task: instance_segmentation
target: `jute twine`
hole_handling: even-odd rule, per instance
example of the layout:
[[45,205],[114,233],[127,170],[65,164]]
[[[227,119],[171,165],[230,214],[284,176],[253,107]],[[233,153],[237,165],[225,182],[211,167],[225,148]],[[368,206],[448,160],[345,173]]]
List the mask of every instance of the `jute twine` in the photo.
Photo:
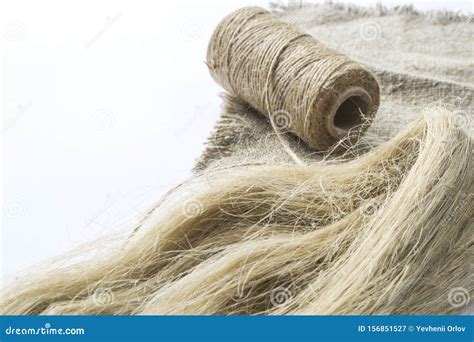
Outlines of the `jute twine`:
[[326,150],[343,138],[353,142],[366,130],[372,121],[379,105],[379,86],[373,75],[361,65],[353,61],[346,56],[326,47],[311,36],[300,32],[264,9],[256,7],[248,7],[233,12],[222,20],[215,30],[209,44],[207,56],[207,63],[212,76],[226,91],[240,98],[270,119],[278,128],[295,134],[313,148],[320,150]]

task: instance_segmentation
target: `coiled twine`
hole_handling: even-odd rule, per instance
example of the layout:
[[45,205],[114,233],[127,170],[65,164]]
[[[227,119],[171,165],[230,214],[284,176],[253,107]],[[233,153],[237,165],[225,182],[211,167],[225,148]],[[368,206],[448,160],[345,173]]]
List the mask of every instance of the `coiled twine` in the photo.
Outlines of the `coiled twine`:
[[320,150],[328,149],[338,141],[345,138],[353,143],[367,129],[376,114],[379,104],[379,85],[373,75],[362,66],[343,55],[325,46],[309,35],[299,31],[267,11],[256,6],[238,10],[225,17],[216,28],[209,43],[207,55],[207,63],[212,76],[226,91],[240,98],[273,121],[277,127],[293,133],[313,148]]

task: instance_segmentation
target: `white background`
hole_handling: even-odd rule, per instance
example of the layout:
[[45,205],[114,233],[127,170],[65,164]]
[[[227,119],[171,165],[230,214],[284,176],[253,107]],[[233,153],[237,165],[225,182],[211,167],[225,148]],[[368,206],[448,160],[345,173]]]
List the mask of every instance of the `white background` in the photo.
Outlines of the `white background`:
[[[211,78],[204,63],[207,43],[213,29],[222,17],[233,10],[246,5],[266,6],[268,1],[116,1],[11,1],[2,1],[1,16],[2,72],[2,226],[1,233],[2,279],[27,266],[65,251],[76,245],[117,229],[129,227],[140,213],[155,202],[166,189],[190,175],[190,170],[203,148],[203,144],[219,114],[218,87]],[[415,8],[472,11],[473,1],[414,1]],[[382,1],[387,5],[406,3],[411,1]],[[356,1],[356,3],[373,5],[376,1]]]

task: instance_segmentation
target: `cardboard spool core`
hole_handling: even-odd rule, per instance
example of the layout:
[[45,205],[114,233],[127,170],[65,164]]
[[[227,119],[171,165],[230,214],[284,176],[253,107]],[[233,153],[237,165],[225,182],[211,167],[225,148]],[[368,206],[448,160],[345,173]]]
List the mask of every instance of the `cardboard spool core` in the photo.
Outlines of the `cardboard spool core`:
[[365,122],[365,116],[372,110],[372,101],[370,96],[363,88],[353,88],[348,90],[337,99],[336,104],[332,109],[328,119],[328,130],[331,136],[340,139],[346,136],[352,128],[359,126]]

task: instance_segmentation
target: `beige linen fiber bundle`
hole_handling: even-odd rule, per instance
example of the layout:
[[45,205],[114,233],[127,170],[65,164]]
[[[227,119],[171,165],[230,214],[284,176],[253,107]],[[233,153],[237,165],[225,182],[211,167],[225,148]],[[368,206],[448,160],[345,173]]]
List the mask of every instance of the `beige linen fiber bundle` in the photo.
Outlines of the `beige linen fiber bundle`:
[[[181,314],[204,315],[325,315],[456,314],[466,309],[474,292],[473,254],[474,166],[473,138],[446,107],[425,106],[421,116],[393,138],[361,155],[341,158],[328,155],[320,160],[301,163],[290,161],[270,163],[244,157],[216,159],[200,172],[171,190],[133,227],[122,235],[87,244],[68,254],[18,275],[2,291],[0,314],[68,314],[119,315]],[[247,102],[251,107],[239,107],[242,115],[251,115],[256,110],[274,120],[275,113],[289,113],[287,128],[316,149],[328,148],[358,129],[360,134],[375,114],[379,99],[377,82],[364,68],[275,19],[272,15],[258,8],[245,8],[226,17],[216,30],[209,45],[208,63],[215,79],[232,95]]]
[[267,11],[256,6],[238,10],[224,18],[215,30],[208,47],[207,62],[213,78],[231,94],[243,100],[275,122],[276,126],[292,132],[313,148],[325,151],[342,138],[351,138],[353,142],[368,127],[376,113],[379,103],[379,86],[373,75],[362,66],[343,55],[326,47],[310,35],[302,33]]

